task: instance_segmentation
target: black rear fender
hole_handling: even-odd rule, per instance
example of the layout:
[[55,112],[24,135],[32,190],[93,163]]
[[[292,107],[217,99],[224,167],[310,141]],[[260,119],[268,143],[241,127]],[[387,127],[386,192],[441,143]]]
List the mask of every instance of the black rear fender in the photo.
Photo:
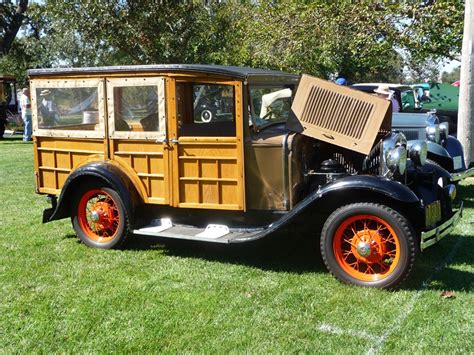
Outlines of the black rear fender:
[[43,223],[70,217],[76,192],[86,186],[96,186],[103,185],[108,186],[116,191],[122,198],[126,208],[129,209],[130,215],[140,203],[141,199],[134,185],[123,171],[116,166],[105,162],[95,162],[80,167],[70,174],[63,187],[57,203],[53,203],[53,208],[44,211],[43,218]]

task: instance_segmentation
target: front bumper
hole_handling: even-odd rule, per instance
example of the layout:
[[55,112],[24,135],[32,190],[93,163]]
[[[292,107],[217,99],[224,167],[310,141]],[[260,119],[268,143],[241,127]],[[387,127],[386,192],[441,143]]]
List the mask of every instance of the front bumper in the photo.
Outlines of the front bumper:
[[427,231],[421,233],[420,249],[423,250],[436,243],[452,231],[462,216],[463,206],[463,202],[461,201],[460,208],[455,212],[451,218],[439,226]]
[[452,173],[451,176],[453,181],[460,181],[472,176],[474,176],[474,168],[472,168],[456,173]]

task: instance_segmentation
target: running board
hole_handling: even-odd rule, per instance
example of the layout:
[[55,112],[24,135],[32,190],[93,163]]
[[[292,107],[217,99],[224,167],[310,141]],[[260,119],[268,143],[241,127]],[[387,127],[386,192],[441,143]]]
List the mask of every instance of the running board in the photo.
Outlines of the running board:
[[165,218],[157,221],[159,223],[133,230],[133,234],[176,239],[190,240],[217,243],[234,243],[248,241],[258,239],[264,234],[266,234],[264,228],[245,229],[229,229],[226,225],[210,224],[205,228],[199,228],[191,226],[177,225],[173,225],[170,219]]

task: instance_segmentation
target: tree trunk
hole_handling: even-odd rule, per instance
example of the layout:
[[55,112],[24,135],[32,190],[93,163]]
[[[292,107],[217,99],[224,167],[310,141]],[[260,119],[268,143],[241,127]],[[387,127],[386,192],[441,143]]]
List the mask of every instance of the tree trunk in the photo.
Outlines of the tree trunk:
[[4,36],[0,40],[0,55],[7,54],[10,49],[13,42],[22,24],[24,17],[24,13],[26,12],[28,5],[28,0],[19,0],[16,10],[11,20],[5,30]]
[[473,137],[474,129],[474,44],[474,0],[465,0],[465,7],[464,29],[461,61],[460,90],[459,104],[458,123],[458,137],[463,146],[466,165],[471,165],[474,161],[474,141]]

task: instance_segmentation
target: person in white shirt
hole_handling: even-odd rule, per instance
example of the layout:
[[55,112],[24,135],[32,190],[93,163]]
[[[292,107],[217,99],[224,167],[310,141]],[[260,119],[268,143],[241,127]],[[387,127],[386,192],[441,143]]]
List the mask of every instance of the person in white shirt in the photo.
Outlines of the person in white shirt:
[[24,128],[23,141],[27,142],[32,140],[32,122],[31,105],[29,89],[25,87],[22,91],[22,95],[20,99],[21,114],[24,124]]

